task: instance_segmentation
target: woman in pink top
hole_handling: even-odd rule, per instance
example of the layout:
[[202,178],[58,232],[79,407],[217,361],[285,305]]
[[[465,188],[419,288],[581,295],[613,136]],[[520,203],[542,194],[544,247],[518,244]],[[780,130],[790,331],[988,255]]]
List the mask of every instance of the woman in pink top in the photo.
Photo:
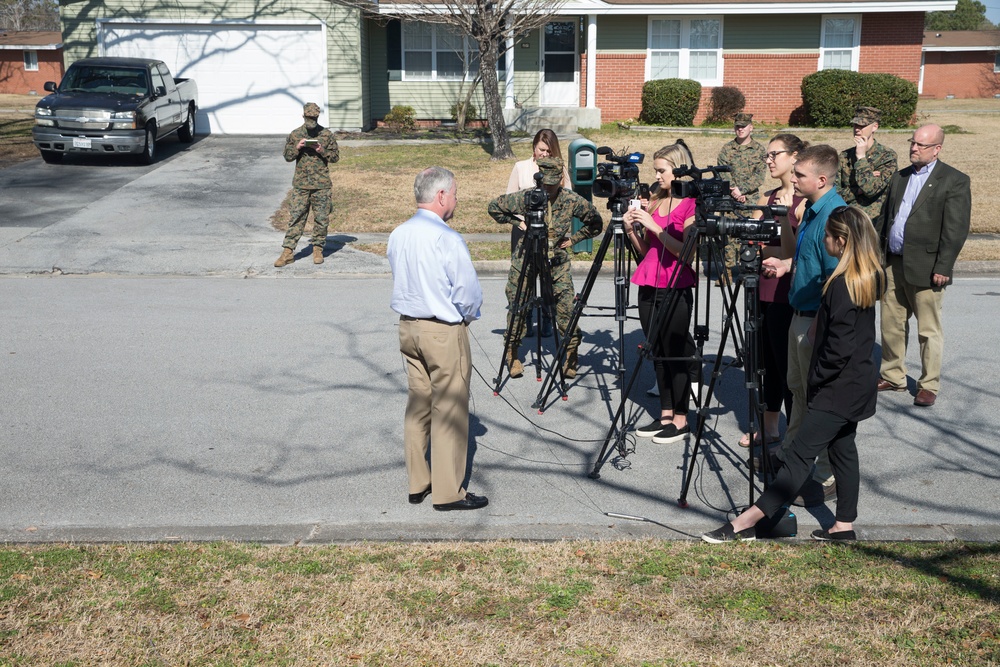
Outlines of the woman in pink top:
[[[636,430],[639,437],[652,437],[654,443],[663,444],[679,441],[690,432],[687,419],[690,395],[688,388],[691,377],[697,377],[697,363],[693,360],[684,360],[679,357],[694,357],[696,349],[689,331],[696,275],[690,266],[679,259],[685,235],[694,230],[695,199],[676,199],[671,196],[672,170],[678,166],[694,164],[690,151],[682,139],[655,152],[652,164],[656,174],[656,189],[645,209],[629,209],[623,217],[628,238],[641,259],[632,277],[632,283],[638,286],[638,310],[643,331],[654,346],[654,369],[660,396],[660,415],[649,424]],[[677,294],[677,304],[670,320],[664,323],[660,331],[651,332],[650,328],[658,307],[672,291]]]

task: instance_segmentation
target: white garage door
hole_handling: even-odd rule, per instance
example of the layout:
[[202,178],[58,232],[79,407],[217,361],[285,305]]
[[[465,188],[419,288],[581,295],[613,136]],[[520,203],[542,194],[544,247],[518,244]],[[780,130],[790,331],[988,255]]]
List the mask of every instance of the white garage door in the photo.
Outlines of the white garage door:
[[326,39],[323,25],[156,23],[132,23],[104,22],[100,29],[101,51],[104,56],[153,58],[164,61],[175,77],[195,79],[199,96],[198,133],[233,134],[285,134],[300,123],[303,103],[317,102],[325,112],[319,121],[326,126],[327,92]]

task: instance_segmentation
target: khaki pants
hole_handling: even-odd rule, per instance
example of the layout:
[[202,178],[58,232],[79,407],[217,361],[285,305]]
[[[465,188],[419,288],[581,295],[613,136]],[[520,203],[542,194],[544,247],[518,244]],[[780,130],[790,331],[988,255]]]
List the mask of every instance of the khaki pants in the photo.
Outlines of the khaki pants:
[[943,297],[943,288],[913,286],[905,280],[903,266],[903,257],[890,254],[887,270],[887,291],[881,302],[881,343],[882,347],[881,378],[898,387],[906,387],[905,355],[909,333],[909,318],[916,315],[922,372],[917,382],[917,388],[927,390],[935,394],[939,392],[942,361],[943,335],[941,312]]
[[[406,366],[409,392],[404,419],[404,454],[409,480],[409,493],[419,493],[431,486],[433,504],[446,504],[463,499],[466,493],[462,485],[465,477],[468,447],[469,415],[468,411],[471,371],[471,352],[466,324],[451,325],[425,320],[401,320],[399,324],[400,349]],[[429,467],[427,460],[428,445],[431,450]]]
[[[789,451],[802,425],[807,409],[807,390],[811,359],[814,347],[807,335],[814,318],[793,315],[788,336],[788,359],[787,386],[792,395],[792,408],[787,430],[782,443],[780,458],[787,461],[786,455]],[[816,458],[813,479],[825,486],[834,480],[828,451],[823,448]]]

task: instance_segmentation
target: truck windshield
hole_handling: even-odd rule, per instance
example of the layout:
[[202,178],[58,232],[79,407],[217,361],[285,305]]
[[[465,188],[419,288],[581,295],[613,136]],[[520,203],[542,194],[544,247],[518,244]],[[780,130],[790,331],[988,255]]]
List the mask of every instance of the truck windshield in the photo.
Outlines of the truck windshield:
[[145,96],[149,93],[146,71],[142,69],[90,66],[73,66],[68,70],[60,87],[60,92],[78,92],[115,93],[125,95]]

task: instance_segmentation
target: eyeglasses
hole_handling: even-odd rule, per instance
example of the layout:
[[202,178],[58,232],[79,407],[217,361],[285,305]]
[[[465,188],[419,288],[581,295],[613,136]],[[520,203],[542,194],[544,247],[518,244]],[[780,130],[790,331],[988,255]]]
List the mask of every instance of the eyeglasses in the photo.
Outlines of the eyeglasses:
[[914,146],[921,150],[942,145],[938,143],[928,144],[918,142],[912,139],[911,138],[908,142],[912,148]]
[[778,151],[771,151],[765,154],[763,160],[765,162],[774,161],[778,155],[785,153],[789,153],[789,150],[782,150]]

